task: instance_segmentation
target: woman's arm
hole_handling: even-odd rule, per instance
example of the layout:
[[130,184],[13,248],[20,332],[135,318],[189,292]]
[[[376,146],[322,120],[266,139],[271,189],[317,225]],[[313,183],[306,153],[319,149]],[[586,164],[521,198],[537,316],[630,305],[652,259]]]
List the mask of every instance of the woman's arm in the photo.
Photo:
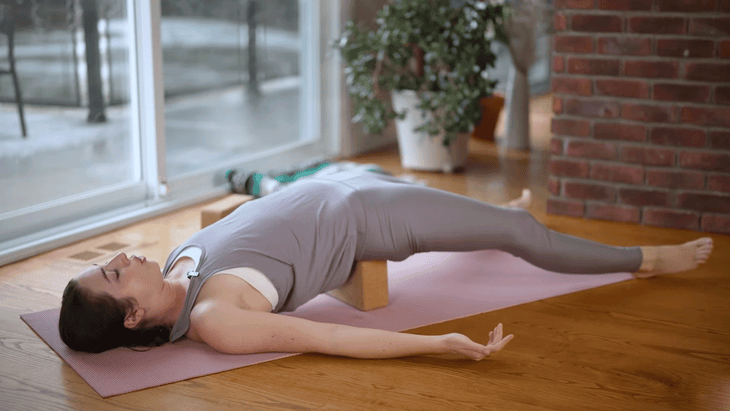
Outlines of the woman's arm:
[[477,344],[462,334],[452,334],[433,336],[409,334],[335,324],[321,323],[284,315],[245,310],[228,303],[215,302],[197,304],[191,315],[191,327],[204,342],[220,352],[235,354],[270,352],[317,352],[326,354],[359,358],[385,358],[429,354],[456,354],[458,358],[467,358],[479,360],[503,348],[514,336],[502,337],[501,323],[490,335],[490,342],[486,345]]
[[355,327],[344,325],[333,324],[328,342],[321,352],[326,354],[359,358],[367,358],[371,359],[445,353],[446,347],[442,337],[401,333],[375,329]]
[[455,358],[480,360],[502,349],[514,336],[512,334],[502,339],[502,324],[499,324],[490,334],[490,342],[486,345],[478,344],[462,334],[455,333],[443,335],[429,336],[386,331],[374,329],[335,325],[329,347],[322,353],[360,358],[389,358],[405,356],[432,354],[453,354]]

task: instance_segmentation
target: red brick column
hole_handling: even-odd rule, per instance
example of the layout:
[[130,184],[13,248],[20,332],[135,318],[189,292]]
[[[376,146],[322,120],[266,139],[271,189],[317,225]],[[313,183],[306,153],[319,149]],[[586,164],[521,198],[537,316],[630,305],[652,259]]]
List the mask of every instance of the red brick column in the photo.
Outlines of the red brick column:
[[549,188],[548,213],[703,231],[730,233],[730,0],[556,0],[552,90],[554,94]]

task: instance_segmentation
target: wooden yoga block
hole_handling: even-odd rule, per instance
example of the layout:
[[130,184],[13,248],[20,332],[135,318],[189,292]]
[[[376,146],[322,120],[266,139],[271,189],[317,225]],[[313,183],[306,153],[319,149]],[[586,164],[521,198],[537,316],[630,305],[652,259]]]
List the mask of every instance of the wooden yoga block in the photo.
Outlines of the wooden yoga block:
[[[388,300],[387,261],[357,261],[354,272],[348,282],[341,287],[326,293],[362,311],[367,311],[387,306]],[[232,194],[205,207],[201,213],[201,228],[204,228],[224,218],[245,202],[255,199],[255,197],[248,195]]]
[[238,207],[244,203],[255,199],[254,196],[238,194],[232,194],[220,200],[210,204],[203,209],[201,213],[201,229],[206,227],[216,222],[225,217],[235,210]]
[[387,261],[357,261],[355,270],[350,279],[342,287],[328,292],[327,294],[340,300],[362,311],[367,311],[387,306],[388,304],[388,290]]

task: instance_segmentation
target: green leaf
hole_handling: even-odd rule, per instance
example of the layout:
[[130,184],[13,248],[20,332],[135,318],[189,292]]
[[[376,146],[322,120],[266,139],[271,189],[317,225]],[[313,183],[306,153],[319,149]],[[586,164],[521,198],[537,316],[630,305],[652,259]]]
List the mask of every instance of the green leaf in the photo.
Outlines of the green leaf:
[[[404,117],[404,113],[396,113],[374,93],[373,77],[376,69],[380,64],[377,82],[379,89],[384,92],[395,90],[416,90],[421,98],[419,108],[433,112],[432,120],[426,122],[417,128],[432,135],[444,134],[443,143],[448,146],[458,133],[466,132],[481,119],[480,99],[491,95],[497,82],[480,75],[489,67],[494,67],[496,56],[491,50],[491,40],[483,36],[489,23],[495,28],[494,41],[503,41],[505,34],[503,23],[508,7],[475,0],[459,0],[453,8],[451,0],[400,0],[383,7],[377,14],[377,28],[372,30],[348,21],[340,38],[333,42],[333,47],[339,50],[343,60],[348,89],[355,105],[353,121],[361,122],[368,133],[380,134],[390,120]],[[415,55],[412,48],[417,45],[423,52],[424,76],[418,76],[414,68]]]

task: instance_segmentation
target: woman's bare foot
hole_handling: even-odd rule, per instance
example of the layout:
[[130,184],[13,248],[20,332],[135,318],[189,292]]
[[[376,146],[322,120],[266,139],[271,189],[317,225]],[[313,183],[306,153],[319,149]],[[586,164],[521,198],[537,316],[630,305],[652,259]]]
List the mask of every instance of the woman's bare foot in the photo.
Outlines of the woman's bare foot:
[[712,238],[704,237],[699,239],[679,245],[667,246],[653,246],[641,247],[643,257],[641,266],[638,272],[632,274],[637,278],[646,278],[655,276],[659,274],[673,273],[691,270],[706,262],[712,250],[713,246]]
[[531,190],[527,189],[523,189],[521,197],[504,204],[503,206],[511,208],[517,208],[526,209],[530,206],[532,198],[531,197]]

